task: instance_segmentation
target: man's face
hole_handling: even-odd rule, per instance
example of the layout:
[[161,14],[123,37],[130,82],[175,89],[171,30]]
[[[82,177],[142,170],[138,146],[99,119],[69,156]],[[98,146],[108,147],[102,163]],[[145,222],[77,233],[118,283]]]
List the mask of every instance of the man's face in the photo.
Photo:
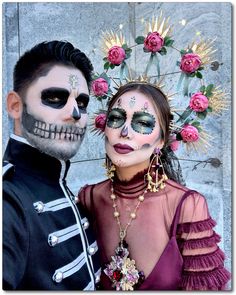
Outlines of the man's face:
[[22,135],[34,146],[43,152],[59,159],[65,160],[69,159],[75,155],[83,139],[85,133],[87,122],[87,107],[89,100],[89,93],[87,83],[81,71],[74,68],[61,65],[54,65],[48,73],[48,74],[37,79],[27,90],[24,100],[24,104],[22,118],[21,122],[22,126]]
[[150,157],[155,148],[162,148],[163,142],[161,138],[161,130],[156,110],[150,98],[143,94],[137,91],[129,91],[120,96],[111,109],[107,117],[107,123],[105,131],[106,139],[105,148],[109,157],[117,167],[130,167],[141,166],[145,167],[148,166]]

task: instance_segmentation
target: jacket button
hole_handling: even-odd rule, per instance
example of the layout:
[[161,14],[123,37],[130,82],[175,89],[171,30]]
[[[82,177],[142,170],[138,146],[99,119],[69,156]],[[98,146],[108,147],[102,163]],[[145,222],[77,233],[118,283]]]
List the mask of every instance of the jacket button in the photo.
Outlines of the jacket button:
[[85,221],[83,225],[83,228],[86,229],[89,227],[89,222],[87,221]]
[[96,248],[94,247],[89,247],[88,250],[89,254],[92,255],[95,253]]
[[63,279],[63,273],[59,271],[57,272],[53,275],[53,280],[58,283],[60,283]]
[[34,207],[37,212],[39,213],[43,212],[44,208],[44,206],[43,202],[39,201],[39,202],[34,203]]
[[48,240],[48,244],[53,247],[54,246],[58,243],[58,237],[55,235],[49,235]]

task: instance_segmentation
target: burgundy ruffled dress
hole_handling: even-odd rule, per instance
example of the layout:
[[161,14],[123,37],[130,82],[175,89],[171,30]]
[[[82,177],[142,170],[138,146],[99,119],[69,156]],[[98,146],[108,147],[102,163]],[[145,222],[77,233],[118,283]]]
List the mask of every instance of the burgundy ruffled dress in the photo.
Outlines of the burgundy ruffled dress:
[[[168,180],[165,188],[155,193],[147,192],[144,199],[137,212],[137,217],[132,223],[127,232],[127,242],[129,246],[130,257],[135,260],[138,269],[144,271],[145,279],[138,289],[139,290],[224,290],[231,274],[224,268],[224,254],[217,244],[220,242],[220,237],[213,229],[216,223],[210,216],[205,198],[200,194],[172,181]],[[109,263],[119,242],[119,233],[117,224],[113,215],[114,211],[110,197],[111,193],[111,180],[106,180],[94,185],[88,185],[80,190],[79,199],[87,209],[97,236],[97,240],[101,255],[102,265]],[[117,178],[113,179],[114,192],[118,196],[117,205],[121,214],[120,219],[123,225],[127,224],[128,216],[137,203],[137,197],[145,191],[144,172],[138,174],[129,181],[121,181]],[[101,278],[101,290],[112,290],[110,279],[102,271]]]

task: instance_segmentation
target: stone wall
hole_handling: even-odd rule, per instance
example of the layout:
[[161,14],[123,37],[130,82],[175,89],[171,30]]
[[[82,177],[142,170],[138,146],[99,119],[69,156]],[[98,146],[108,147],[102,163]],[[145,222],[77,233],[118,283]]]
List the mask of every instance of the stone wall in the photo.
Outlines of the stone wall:
[[[56,39],[69,41],[87,53],[97,71],[102,72],[101,54],[98,47],[101,30],[117,30],[121,27],[126,36],[126,40],[130,43],[134,43],[134,37],[143,32],[142,19],[149,19],[154,15],[158,15],[162,9],[164,14],[170,16],[171,23],[175,24],[173,31],[176,47],[181,48],[195,38],[197,34],[208,39],[216,39],[217,51],[215,55],[221,65],[219,70],[210,72],[209,81],[221,85],[226,92],[231,93],[231,40],[232,4],[225,2],[145,2],[103,2],[99,3],[93,2],[73,2],[69,3],[63,2],[24,2],[20,3],[3,3],[3,10],[3,127],[3,151],[6,145],[7,139],[12,130],[12,123],[7,114],[5,100],[7,92],[12,88],[12,73],[15,63],[20,55],[37,43],[43,41]],[[180,159],[184,177],[188,186],[199,191],[206,196],[212,217],[217,220],[218,224],[216,229],[222,237],[221,246],[227,255],[226,264],[227,268],[231,269],[231,107],[222,116],[209,118],[207,128],[214,137],[213,143],[207,154],[187,154],[182,150],[176,152]],[[105,172],[102,165],[104,161],[104,141],[88,132],[79,152],[72,160],[72,168],[69,175],[71,188],[75,193],[83,184],[96,182],[105,178]],[[163,60],[162,68],[172,72],[175,65],[176,56],[174,55]],[[140,60],[137,50],[130,61],[134,68]],[[217,158],[221,163],[217,168],[206,161],[211,158]],[[99,105],[92,99],[89,108],[90,114]],[[171,77],[168,81],[169,85],[175,85],[177,77]],[[186,21],[185,25],[181,24],[182,19]]]

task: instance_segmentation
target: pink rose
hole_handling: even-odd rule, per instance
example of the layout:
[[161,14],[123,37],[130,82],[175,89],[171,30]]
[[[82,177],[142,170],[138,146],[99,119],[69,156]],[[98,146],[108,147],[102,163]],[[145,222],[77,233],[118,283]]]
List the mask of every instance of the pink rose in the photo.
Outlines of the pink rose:
[[199,55],[192,53],[187,53],[182,56],[180,67],[181,70],[186,73],[192,73],[196,71],[201,65],[201,60]]
[[197,112],[201,112],[205,111],[208,107],[209,102],[207,97],[200,92],[193,94],[191,97],[189,105],[191,109]]
[[102,96],[106,94],[107,94],[108,90],[108,83],[105,79],[101,78],[99,78],[95,80],[92,83],[92,90],[94,94],[94,95],[98,96]]
[[114,46],[108,51],[108,55],[107,58],[110,63],[116,65],[120,65],[122,63],[126,56],[125,50],[122,47],[118,46]]
[[152,52],[156,52],[160,51],[164,44],[164,40],[162,36],[157,32],[153,32],[149,34],[148,34],[144,41],[144,46],[148,51]]
[[180,142],[176,140],[176,135],[172,135],[174,136],[171,136],[170,143],[170,147],[172,151],[177,151],[179,147]]
[[95,119],[95,126],[98,130],[99,129],[104,132],[106,125],[106,114],[102,113],[102,114],[97,115]]
[[198,140],[199,138],[199,133],[197,128],[191,125],[188,124],[183,127],[181,132],[180,133],[182,138],[184,142],[194,142]]

